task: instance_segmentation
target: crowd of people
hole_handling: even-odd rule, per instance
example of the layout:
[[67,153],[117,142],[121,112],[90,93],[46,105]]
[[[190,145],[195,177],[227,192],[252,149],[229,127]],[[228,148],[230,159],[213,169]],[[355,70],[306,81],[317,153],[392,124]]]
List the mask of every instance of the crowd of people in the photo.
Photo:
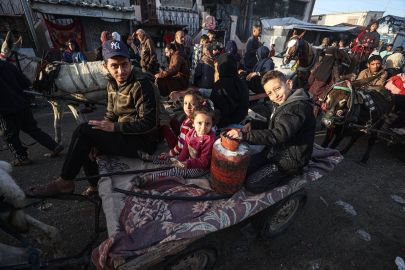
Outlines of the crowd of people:
[[[395,107],[397,111],[401,111],[405,106],[403,97],[405,94],[405,68],[404,47],[398,46],[394,49],[393,44],[380,45],[380,36],[378,32],[378,22],[373,22],[352,41],[349,46],[345,47],[345,40],[333,41],[329,47],[329,38],[324,38],[320,48],[325,51],[320,61],[314,67],[309,79],[306,88],[314,97],[314,102],[319,102],[325,93],[335,82],[332,73],[335,61],[342,59],[338,50],[344,50],[350,54],[354,54],[354,58],[357,64],[355,71],[357,80],[373,77],[376,78],[368,84],[371,86],[377,86],[384,87],[395,95]],[[399,135],[405,135],[405,115],[403,112],[389,127],[391,130]],[[385,48],[379,52],[380,47]]]
[[[248,121],[238,130],[230,130],[226,136],[255,145],[264,145],[264,150],[252,156],[245,183],[247,190],[256,193],[265,191],[285,183],[295,175],[305,172],[312,153],[316,122],[313,108],[320,95],[318,89],[328,89],[333,83],[331,75],[334,61],[339,58],[338,50],[350,50],[355,56],[360,65],[358,79],[377,76],[371,85],[385,86],[394,93],[404,94],[405,76],[403,72],[403,48],[388,45],[385,51],[376,54],[375,49],[379,46],[378,23],[373,23],[353,41],[351,49],[344,46],[344,40],[330,44],[326,37],[318,48],[324,52],[310,77],[308,89],[292,89],[292,85],[281,72],[274,70],[275,66],[272,58],[275,54],[275,44],[268,48],[261,41],[261,26],[253,26],[251,37],[247,40],[245,53],[242,57],[235,41],[231,40],[223,44],[223,40],[216,40],[215,32],[211,30],[201,36],[199,43],[194,44],[187,30],[174,32],[168,29],[163,37],[165,57],[159,65],[154,40],[141,28],[131,35],[105,31],[100,36],[101,46],[95,50],[95,59],[103,62],[103,66],[111,75],[107,86],[108,104],[106,116],[102,121],[93,121],[79,125],[73,133],[70,145],[59,178],[44,185],[34,185],[25,192],[32,197],[54,196],[71,193],[75,190],[74,180],[83,166],[86,175],[98,175],[98,168],[94,158],[101,154],[114,154],[161,164],[173,164],[173,169],[158,173],[137,175],[133,180],[139,187],[157,179],[175,175],[186,177],[201,177],[209,172],[212,148],[220,130],[231,126],[240,125],[246,118],[249,106],[249,94],[266,93],[273,103],[273,112],[268,122]],[[174,91],[188,90],[191,81],[200,91],[189,90],[184,97],[183,106],[186,118],[182,123],[172,119],[169,125],[160,125],[159,111],[161,97],[167,97]],[[63,62],[80,63],[87,60],[76,40],[70,39],[67,46],[61,46]],[[154,155],[159,141],[167,141],[170,151]],[[98,179],[92,179],[84,195],[96,194]],[[83,112],[91,112],[97,107],[87,103]],[[22,152],[17,155],[17,161],[26,158],[26,154]],[[59,150],[57,146],[49,144],[48,149]],[[3,138],[9,137],[2,132]],[[0,120],[5,117],[2,113]]]
[[[256,193],[268,190],[303,172],[311,157],[313,140],[304,138],[313,138],[315,130],[315,117],[307,113],[313,106],[310,95],[304,91],[292,91],[285,77],[281,72],[273,71],[274,64],[270,56],[271,50],[258,42],[261,27],[255,26],[253,35],[249,42],[252,56],[247,68],[234,40],[224,44],[215,41],[215,34],[210,32],[202,36],[199,46],[194,45],[182,30],[171,35],[169,31],[165,37],[165,54],[169,63],[167,67],[157,65],[156,47],[150,36],[143,29],[138,29],[133,35],[104,32],[100,35],[101,47],[96,49],[96,57],[103,59],[103,65],[110,75],[107,88],[108,96],[108,106],[104,120],[100,121],[93,120],[79,125],[73,133],[59,178],[44,185],[35,185],[26,190],[27,195],[34,197],[49,197],[71,193],[75,190],[74,181],[82,167],[87,175],[98,175],[98,169],[95,157],[101,154],[114,154],[161,164],[172,163],[173,169],[158,173],[138,175],[133,179],[139,187],[151,181],[173,175],[181,175],[185,177],[198,177],[208,174],[210,167],[212,148],[221,130],[229,126],[240,125],[247,116],[249,105],[249,88],[266,93],[275,104],[277,123],[270,121],[267,127],[255,121],[248,122],[236,132],[228,132],[227,136],[254,144],[266,145],[264,150],[251,158],[261,163],[252,163],[249,168],[246,183],[248,190]],[[185,95],[183,105],[186,118],[182,123],[176,120],[171,120],[169,125],[161,126],[159,117],[161,97],[165,97],[173,91],[187,90],[190,80],[190,70],[194,63],[195,67],[193,71],[195,85],[206,91],[189,90]],[[77,63],[87,61],[76,42],[72,39],[63,52],[63,61]],[[96,193],[98,179],[92,179],[82,195],[91,195]],[[158,144],[162,140],[166,141],[171,151],[154,155]],[[271,175],[262,173],[259,182],[255,173],[268,171],[269,166],[278,167]],[[294,108],[302,108],[307,120],[298,123],[295,118],[304,116]],[[297,138],[301,138],[299,154],[295,149]],[[277,154],[272,156],[267,153]]]

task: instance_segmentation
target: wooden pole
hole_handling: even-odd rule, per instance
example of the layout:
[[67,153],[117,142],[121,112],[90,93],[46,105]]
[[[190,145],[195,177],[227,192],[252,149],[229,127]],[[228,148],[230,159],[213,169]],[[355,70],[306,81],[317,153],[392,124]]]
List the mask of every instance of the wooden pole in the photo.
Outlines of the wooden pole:
[[40,51],[41,51],[40,45],[38,39],[32,19],[30,10],[27,3],[27,0],[20,0],[22,5],[24,9],[25,14],[28,22],[31,33],[33,37],[36,49],[35,52],[36,52],[36,56],[38,56]]

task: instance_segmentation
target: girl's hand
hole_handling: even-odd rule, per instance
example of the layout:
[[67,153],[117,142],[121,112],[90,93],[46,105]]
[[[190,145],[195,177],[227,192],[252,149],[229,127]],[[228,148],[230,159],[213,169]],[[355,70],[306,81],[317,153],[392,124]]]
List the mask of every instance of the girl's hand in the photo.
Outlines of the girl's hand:
[[186,170],[187,168],[187,163],[186,161],[182,162],[178,160],[175,158],[171,158],[172,163],[173,161],[173,166],[178,168],[181,169]]
[[165,158],[166,158],[170,157],[170,153],[168,152],[164,152],[162,153],[158,156]]
[[242,138],[242,133],[236,130],[232,130],[228,131],[226,135],[228,135],[226,136],[232,139],[237,139],[241,140],[243,137]]
[[181,166],[177,167],[184,170],[188,169],[187,168],[187,162],[183,161],[185,162],[178,162],[181,164],[177,164]]
[[247,132],[251,130],[251,122],[247,123],[247,124],[243,126],[242,131],[243,132]]

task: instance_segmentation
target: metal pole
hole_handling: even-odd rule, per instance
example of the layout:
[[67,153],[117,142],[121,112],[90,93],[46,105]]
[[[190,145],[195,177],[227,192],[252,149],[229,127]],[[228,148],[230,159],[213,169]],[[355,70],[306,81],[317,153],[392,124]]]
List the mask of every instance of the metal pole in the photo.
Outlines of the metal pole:
[[25,14],[30,28],[31,33],[33,37],[36,48],[36,54],[38,57],[39,52],[41,51],[40,49],[40,45],[36,34],[31,15],[29,7],[28,8],[27,0],[20,0],[21,3],[24,9]]

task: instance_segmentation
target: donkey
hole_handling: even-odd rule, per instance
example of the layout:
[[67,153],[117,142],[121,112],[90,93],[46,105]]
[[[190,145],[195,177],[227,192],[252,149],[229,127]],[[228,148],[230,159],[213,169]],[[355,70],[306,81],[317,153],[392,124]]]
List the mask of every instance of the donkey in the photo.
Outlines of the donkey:
[[[361,89],[360,87],[366,85],[376,78],[372,77],[352,82],[348,81],[342,81],[334,85],[333,88],[326,93],[322,105],[323,115],[321,121],[322,125],[328,128],[322,147],[327,147],[335,134],[336,137],[330,148],[335,149],[345,136],[351,135],[351,139],[349,143],[341,152],[344,156],[354,144],[361,136],[365,132],[371,135],[368,141],[368,146],[364,155],[361,161],[362,164],[367,164],[372,146],[374,145],[378,135],[375,131],[380,129],[383,125],[394,104],[393,95],[382,87],[368,87]],[[369,107],[370,103],[374,103],[375,107]]]
[[[307,80],[310,74],[309,70],[314,66],[316,61],[318,58],[317,49],[302,38],[305,35],[306,31],[297,36],[297,30],[293,30],[293,34],[287,43],[286,48],[286,52],[283,56],[283,64],[285,65],[289,63],[294,58],[298,63],[297,71],[299,80],[298,79],[299,87],[304,87],[302,80]],[[352,73],[356,66],[354,55],[349,55],[345,50],[338,50],[341,56],[340,67],[339,73],[343,75]]]
[[[64,110],[68,106],[72,112],[78,124],[85,122],[80,112],[77,107],[79,103],[73,101],[69,101],[58,98],[62,97],[72,98],[85,101],[89,103],[107,99],[107,94],[106,87],[108,82],[107,78],[108,72],[104,69],[102,60],[101,61],[73,64],[61,63],[61,68],[57,76],[54,80],[56,90],[51,94],[56,97],[55,99],[47,98],[48,102],[52,105],[54,112],[55,141],[61,142],[61,127]],[[21,36],[15,44],[13,34],[9,31],[1,48],[0,59],[10,61],[15,63],[19,63],[21,70],[27,77],[33,85],[37,80],[46,66],[46,63],[42,65],[42,59],[24,54],[18,54],[17,59],[12,56],[13,52],[18,52],[22,43]],[[48,89],[38,89],[44,93],[49,94]]]
[[[9,226],[19,233],[31,233],[39,243],[52,247],[55,258],[62,257],[66,255],[61,243],[61,236],[58,229],[54,227],[45,224],[24,213],[22,209],[17,211],[0,213],[0,219]],[[2,205],[6,204],[16,208],[21,208],[26,205],[24,192],[23,192],[10,175],[12,166],[8,163],[0,160],[0,198]],[[23,248],[11,247],[0,243],[0,267],[27,263],[28,254],[29,254],[28,250]]]

